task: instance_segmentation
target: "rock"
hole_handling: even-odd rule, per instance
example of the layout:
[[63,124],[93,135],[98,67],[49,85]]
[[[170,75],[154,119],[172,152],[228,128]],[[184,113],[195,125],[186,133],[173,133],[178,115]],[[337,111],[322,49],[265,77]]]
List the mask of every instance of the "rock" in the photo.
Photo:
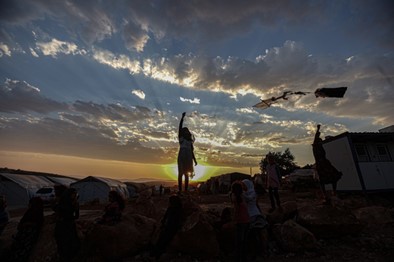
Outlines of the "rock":
[[394,220],[391,215],[389,210],[384,207],[378,206],[371,206],[369,207],[364,207],[353,211],[353,213],[357,218],[359,220],[363,223],[368,224],[385,224],[393,222]]
[[121,222],[113,226],[103,225],[95,225],[93,229],[87,234],[84,242],[85,246],[85,256],[89,257],[94,256],[103,258],[104,260],[115,259],[121,259],[136,253],[149,245],[152,235],[155,230],[156,220],[137,214],[123,214]]
[[176,234],[173,240],[168,247],[167,252],[174,253],[180,253],[192,256],[201,259],[207,259],[217,257],[219,254],[219,246],[216,237],[216,233],[212,225],[208,222],[210,219],[206,213],[200,211],[196,211],[187,217],[180,232]]
[[266,216],[268,223],[271,224],[282,223],[289,219],[294,218],[297,213],[297,205],[296,201],[288,201],[283,203],[282,203],[281,207],[275,209],[272,213],[268,213]]
[[154,202],[151,198],[151,191],[149,188],[148,190],[142,191],[136,201],[131,206],[127,211],[132,213],[137,214],[151,218],[156,219],[157,219],[157,211]]
[[297,252],[317,249],[319,245],[314,235],[310,231],[298,224],[293,220],[289,219],[282,225],[278,224],[274,226],[274,233],[275,237],[280,244],[283,249],[288,252]]
[[202,212],[202,209],[198,203],[198,199],[191,195],[187,194],[180,196],[182,202],[183,212],[185,217],[189,217],[190,216],[196,212]]
[[297,222],[312,232],[316,237],[320,238],[320,237],[324,238],[339,237],[351,234],[358,234],[363,228],[363,226],[351,212],[350,210],[344,208],[340,208],[326,205],[320,205],[316,206],[306,206],[299,209],[298,212]]

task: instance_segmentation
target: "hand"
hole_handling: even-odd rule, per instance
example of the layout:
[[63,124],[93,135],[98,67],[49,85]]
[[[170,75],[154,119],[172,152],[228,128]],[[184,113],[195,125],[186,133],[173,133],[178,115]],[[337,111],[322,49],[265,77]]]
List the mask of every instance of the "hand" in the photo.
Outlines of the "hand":
[[321,125],[319,123],[317,126],[318,131],[320,129]]
[[184,118],[186,114],[186,112],[183,112],[182,114],[182,118]]
[[195,165],[196,167],[198,163],[196,162],[198,161],[195,161]]

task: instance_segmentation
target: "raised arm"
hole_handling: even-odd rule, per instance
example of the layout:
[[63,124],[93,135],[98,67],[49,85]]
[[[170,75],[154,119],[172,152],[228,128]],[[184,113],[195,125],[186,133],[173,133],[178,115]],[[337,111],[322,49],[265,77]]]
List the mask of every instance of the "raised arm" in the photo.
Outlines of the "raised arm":
[[183,126],[184,116],[185,118],[186,112],[183,112],[182,115],[179,126],[178,134],[178,138],[179,138],[181,134],[181,130]]
[[319,125],[318,123],[317,128],[314,139],[314,143],[317,143],[319,138],[320,138],[320,123]]

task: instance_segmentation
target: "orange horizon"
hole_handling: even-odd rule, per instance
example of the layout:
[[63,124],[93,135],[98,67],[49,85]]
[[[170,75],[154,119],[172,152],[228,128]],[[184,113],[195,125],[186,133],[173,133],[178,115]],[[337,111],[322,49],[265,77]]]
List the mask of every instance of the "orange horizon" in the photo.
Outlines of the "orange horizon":
[[[102,160],[71,156],[24,152],[20,152],[0,151],[0,167],[4,167],[12,169],[19,169],[28,171],[52,173],[76,178],[80,179],[89,176],[94,176],[105,177],[122,180],[149,179],[172,180],[177,181],[177,166],[175,162],[172,164],[161,164],[141,163],[107,160]],[[210,164],[200,162],[195,168],[195,176],[191,182],[204,181],[213,176],[233,172],[250,173],[250,167],[211,166]],[[253,173],[259,172],[257,164],[255,167],[252,167]]]

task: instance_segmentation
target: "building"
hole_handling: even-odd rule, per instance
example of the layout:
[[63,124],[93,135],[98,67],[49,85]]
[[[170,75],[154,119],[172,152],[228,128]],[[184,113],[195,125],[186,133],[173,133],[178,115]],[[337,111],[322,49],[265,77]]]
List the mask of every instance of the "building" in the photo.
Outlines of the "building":
[[323,141],[323,145],[326,152],[326,156],[337,169],[343,173],[343,177],[339,180],[337,189],[340,191],[362,191],[366,192],[381,191],[389,191],[394,190],[394,132],[386,132],[392,129],[384,129],[379,132],[372,132],[356,133],[346,132],[336,136],[327,138]]

